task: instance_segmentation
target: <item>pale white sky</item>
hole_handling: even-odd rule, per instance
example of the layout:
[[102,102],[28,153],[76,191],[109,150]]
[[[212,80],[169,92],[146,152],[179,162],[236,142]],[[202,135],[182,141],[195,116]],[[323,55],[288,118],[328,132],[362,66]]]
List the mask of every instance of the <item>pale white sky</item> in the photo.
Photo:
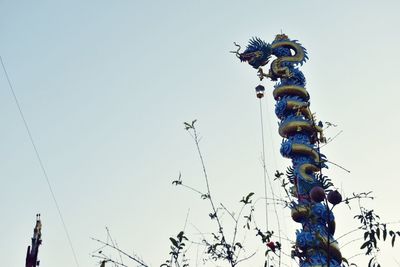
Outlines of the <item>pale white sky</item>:
[[[153,266],[159,266],[168,256],[170,238],[182,229],[189,208],[188,235],[196,238],[197,231],[192,225],[207,233],[215,229],[207,218],[209,205],[190,192],[171,186],[171,182],[181,171],[185,182],[204,191],[200,165],[193,142],[183,129],[182,122],[197,119],[202,138],[201,142],[214,194],[218,201],[234,209],[243,195],[253,191],[259,196],[263,195],[258,105],[253,89],[258,83],[255,71],[227,52],[234,49],[233,41],[245,45],[250,37],[257,36],[269,42],[282,30],[292,38],[297,39],[308,49],[310,60],[301,68],[307,79],[313,110],[321,120],[337,123],[339,127],[326,131],[328,138],[343,129],[343,134],[323,149],[328,159],[351,170],[351,175],[333,166],[326,172],[345,193],[373,190],[377,198],[372,204],[384,221],[400,221],[396,198],[399,186],[397,170],[399,145],[398,136],[398,70],[400,39],[399,1],[344,1],[305,0],[301,1],[138,1],[133,0],[105,1],[32,1],[0,0],[0,53],[5,63],[49,176],[68,228],[81,266],[97,266],[89,254],[98,246],[89,237],[105,237],[104,227],[108,226],[121,247],[130,252],[134,250]],[[1,229],[0,247],[2,265],[11,267],[23,265],[36,213],[41,212],[43,223],[43,245],[40,251],[41,266],[71,267],[75,265],[63,228],[3,73],[0,77],[0,153],[2,190],[0,195]],[[277,168],[283,169],[289,162],[280,156],[278,135],[271,94],[272,83],[266,82],[267,94],[264,102],[267,152],[267,164],[272,173]],[[336,210],[338,235],[352,229],[353,212],[342,206]],[[399,247],[392,249],[384,246],[380,258],[384,266],[395,266]],[[289,211],[280,211],[283,229],[289,238],[294,239],[295,224],[290,220]],[[262,266],[264,247],[248,236],[249,247],[260,252],[247,266]],[[358,242],[342,250],[348,257],[357,253]],[[357,257],[360,266],[365,266],[365,259]],[[192,251],[196,254],[197,248],[193,244]]]

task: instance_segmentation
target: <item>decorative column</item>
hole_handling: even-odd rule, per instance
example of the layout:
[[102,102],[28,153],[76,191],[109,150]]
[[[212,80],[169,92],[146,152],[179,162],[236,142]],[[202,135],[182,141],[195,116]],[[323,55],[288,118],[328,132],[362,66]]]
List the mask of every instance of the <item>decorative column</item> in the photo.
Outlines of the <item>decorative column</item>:
[[[259,79],[268,78],[276,82],[273,92],[273,96],[276,101],[275,112],[279,120],[279,134],[283,139],[280,150],[282,156],[292,159],[292,166],[288,168],[288,178],[293,185],[291,189],[292,195],[296,197],[296,201],[292,201],[290,206],[293,220],[301,224],[302,228],[296,231],[296,244],[291,256],[298,258],[301,267],[341,267],[342,258],[338,245],[333,236],[335,231],[335,223],[331,208],[329,207],[328,200],[333,206],[341,202],[341,197],[339,193],[329,189],[330,184],[322,174],[322,169],[327,168],[325,156],[320,153],[320,143],[326,142],[322,130],[322,122],[316,123],[314,116],[310,110],[310,96],[305,87],[306,81],[303,73],[297,68],[308,59],[306,49],[295,40],[290,40],[286,34],[278,34],[273,42],[269,44],[258,38],[251,39],[245,51],[240,53],[240,47],[235,53],[240,60],[249,63],[253,68],[258,69]],[[268,73],[263,71],[262,67],[267,65],[271,56],[277,57],[271,63]],[[263,91],[259,84],[257,92]]]

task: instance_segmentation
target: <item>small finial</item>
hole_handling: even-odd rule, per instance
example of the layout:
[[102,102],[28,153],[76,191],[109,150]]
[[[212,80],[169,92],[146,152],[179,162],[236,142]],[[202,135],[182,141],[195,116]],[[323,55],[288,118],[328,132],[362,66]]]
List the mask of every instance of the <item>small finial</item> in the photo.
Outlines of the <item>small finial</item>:
[[276,41],[286,40],[289,39],[287,35],[283,33],[282,34],[282,29],[281,32],[281,33],[276,35],[275,40]]

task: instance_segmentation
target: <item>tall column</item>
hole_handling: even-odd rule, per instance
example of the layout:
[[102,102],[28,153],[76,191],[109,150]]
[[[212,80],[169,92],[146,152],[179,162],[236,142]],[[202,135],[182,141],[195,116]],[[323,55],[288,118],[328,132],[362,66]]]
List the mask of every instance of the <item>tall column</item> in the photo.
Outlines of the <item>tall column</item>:
[[[298,67],[308,59],[306,49],[295,40],[291,40],[284,34],[279,34],[270,45],[258,38],[251,39],[244,52],[236,52],[237,57],[242,61],[249,63],[253,68],[258,69],[259,79],[268,78],[276,82],[273,92],[273,96],[276,101],[275,112],[279,120],[279,134],[283,139],[280,150],[283,157],[291,158],[292,166],[288,168],[289,181],[293,184],[291,191],[296,200],[291,203],[292,219],[301,225],[301,229],[296,231],[296,245],[291,254],[298,258],[301,267],[340,267],[342,257],[337,244],[333,236],[335,231],[335,223],[333,214],[328,202],[335,205],[341,202],[341,195],[336,191],[331,191],[324,180],[322,169],[327,168],[325,156],[320,153],[319,143],[325,142],[322,130],[322,122],[316,122],[314,117],[310,110],[310,96],[305,87],[306,83],[305,77]],[[268,72],[264,72],[262,67],[268,64],[271,56],[277,57],[272,61]]]

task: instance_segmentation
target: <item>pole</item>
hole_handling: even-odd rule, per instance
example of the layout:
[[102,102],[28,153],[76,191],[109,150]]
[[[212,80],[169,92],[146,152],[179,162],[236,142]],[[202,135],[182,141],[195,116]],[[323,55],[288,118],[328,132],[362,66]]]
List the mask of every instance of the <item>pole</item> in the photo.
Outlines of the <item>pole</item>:
[[[234,52],[241,61],[248,62],[253,68],[257,69],[260,80],[267,78],[276,82],[273,92],[273,96],[276,101],[275,112],[279,120],[279,134],[283,138],[280,151],[283,156],[291,159],[292,164],[288,169],[288,178],[293,185],[291,189],[292,195],[298,199],[292,202],[290,207],[293,220],[301,224],[301,229],[296,231],[296,243],[291,254],[298,259],[301,267],[341,267],[342,256],[337,243],[333,236],[335,231],[335,223],[333,214],[328,202],[335,206],[342,200],[337,191],[332,191],[323,183],[325,178],[322,174],[322,169],[327,168],[325,156],[320,153],[320,143],[326,142],[323,134],[321,122],[316,123],[314,115],[310,110],[310,96],[305,87],[306,82],[304,74],[297,68],[308,59],[306,49],[296,41],[292,40],[285,34],[278,34],[273,42],[269,44],[258,38],[251,39],[244,53]],[[271,62],[269,71],[265,73],[261,67],[267,65],[271,56],[277,57]],[[328,198],[325,196],[329,191]]]

